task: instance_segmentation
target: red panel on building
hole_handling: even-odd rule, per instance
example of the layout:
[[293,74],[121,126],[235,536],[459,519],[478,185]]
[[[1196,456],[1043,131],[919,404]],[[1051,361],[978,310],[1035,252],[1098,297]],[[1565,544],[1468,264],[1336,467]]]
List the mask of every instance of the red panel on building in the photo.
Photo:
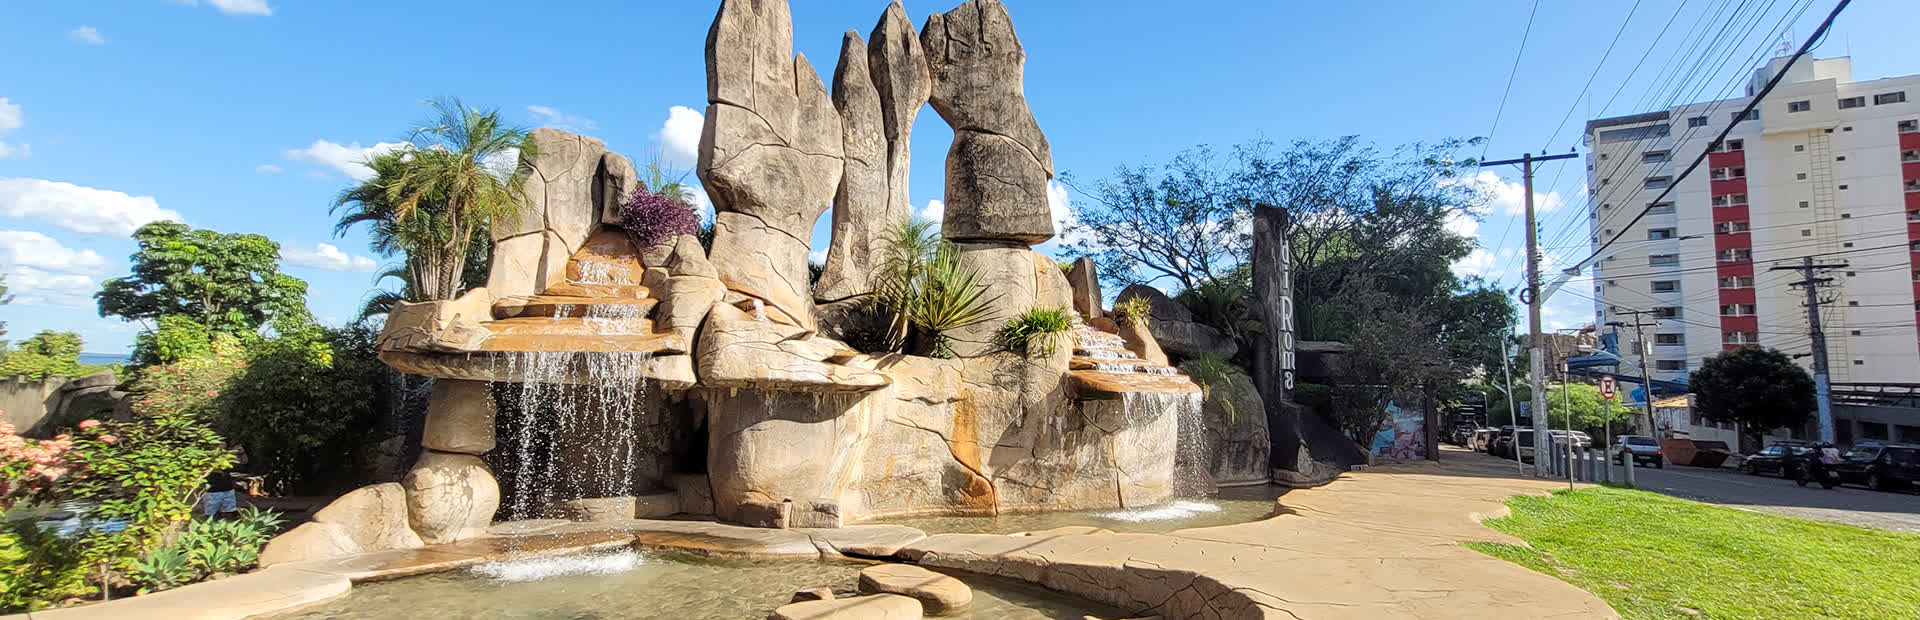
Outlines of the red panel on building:
[[1709,169],[1744,165],[1744,151],[1731,151],[1729,152],[1717,152],[1709,153],[1707,162]]
[[1905,180],[1920,179],[1920,162],[1903,162],[1902,167],[1902,178]]
[[1731,263],[1722,262],[1717,264],[1717,277],[1726,278],[1724,277],[1754,276],[1754,269],[1751,262]]
[[1716,251],[1737,248],[1752,248],[1751,233],[1743,233],[1715,234],[1714,237],[1715,247]]
[[1920,149],[1920,132],[1908,132],[1899,134],[1899,145],[1902,150],[1911,149]]
[[1720,317],[1720,324],[1722,333],[1739,332],[1758,332],[1758,317],[1754,316],[1742,316],[1738,317]]
[[1745,303],[1749,304],[1756,303],[1756,290],[1750,288],[1746,289],[1721,289],[1719,292],[1719,300],[1721,304],[1741,303]]
[[1910,239],[1920,239],[1920,221],[1911,221],[1906,224]]
[[1747,182],[1746,178],[1734,178],[1736,179],[1718,180],[1710,181],[1710,192],[1713,196],[1717,196],[1733,194],[1743,194],[1747,193]]
[[[1714,223],[1741,221],[1749,221],[1749,208],[1745,205],[1736,207],[1716,207],[1712,209],[1713,219]],[[1913,207],[1910,201],[1910,208],[1920,208],[1920,207]]]

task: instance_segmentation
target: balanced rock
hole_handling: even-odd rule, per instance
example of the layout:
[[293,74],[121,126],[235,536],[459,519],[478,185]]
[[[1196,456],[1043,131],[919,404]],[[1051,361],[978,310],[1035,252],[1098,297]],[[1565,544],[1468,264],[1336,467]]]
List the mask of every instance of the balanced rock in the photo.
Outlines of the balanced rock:
[[859,591],[865,593],[887,593],[909,596],[919,600],[928,615],[945,615],[964,610],[972,603],[972,591],[966,584],[953,577],[910,564],[883,564],[861,569],[858,584]]
[[916,620],[924,616],[921,602],[915,598],[893,594],[875,594],[864,596],[808,601],[792,603],[779,607],[769,616],[769,620]]
[[612,151],[607,151],[603,156],[595,179],[593,201],[600,211],[600,223],[616,225],[621,225],[621,209],[626,201],[640,185],[637,170],[628,158]]
[[1096,271],[1096,265],[1091,257],[1082,256],[1075,260],[1066,275],[1071,287],[1074,309],[1087,319],[1102,318],[1104,300]]
[[831,239],[820,279],[815,284],[815,297],[822,302],[841,300],[871,292],[870,277],[875,255],[889,226],[895,226],[897,217],[886,212],[888,197],[887,152],[888,146],[883,127],[880,97],[869,74],[867,45],[855,30],[844,33],[840,60],[834,75],[832,100],[840,115],[845,168],[833,201]]
[[495,407],[489,384],[485,382],[450,379],[437,379],[429,399],[421,444],[430,450],[479,455],[495,448]]
[[943,234],[950,240],[1041,243],[1055,235],[1047,197],[1047,182],[1054,175],[1050,149],[1025,100],[1023,79],[1025,55],[1004,5],[996,0],[970,0],[946,13],[931,14],[920,36],[928,60],[932,82],[930,102],[955,133],[947,158]]
[[716,210],[711,260],[721,279],[732,290],[764,301],[810,329],[814,323],[808,270],[808,234],[839,188],[844,166],[841,121],[823,82],[805,57],[793,55],[790,11],[786,0],[723,0],[707,39],[706,56],[709,102],[699,153],[698,174]]
[[413,530],[427,544],[439,544],[477,537],[484,534],[498,508],[500,499],[498,483],[485,464],[477,456],[430,451],[425,451],[400,484],[405,488],[409,522]]
[[493,301],[490,288],[480,287],[468,291],[455,299],[420,302],[397,302],[388,313],[384,328],[376,340],[375,347],[382,352],[390,351],[420,353],[453,352],[471,352],[479,349],[493,333],[481,323],[493,319]]

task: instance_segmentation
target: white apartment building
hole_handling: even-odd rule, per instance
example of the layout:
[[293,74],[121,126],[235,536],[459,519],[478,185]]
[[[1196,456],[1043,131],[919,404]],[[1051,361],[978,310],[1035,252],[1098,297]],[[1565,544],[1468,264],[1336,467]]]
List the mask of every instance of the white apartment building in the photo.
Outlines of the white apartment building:
[[[1775,266],[1798,267],[1803,257],[1847,266],[1822,272],[1833,281],[1821,289],[1823,318],[1833,382],[1920,382],[1920,299],[1920,107],[1920,75],[1854,82],[1849,58],[1801,59],[1756,109],[1717,146],[1713,140],[1788,61],[1783,56],[1755,71],[1746,98],[1688,104],[1660,111],[1589,121],[1586,130],[1591,247],[1625,232],[1613,248],[1628,248],[1605,258],[1593,268],[1597,326],[1636,320],[1619,310],[1651,310],[1656,326],[1646,329],[1655,379],[1682,379],[1708,356],[1751,342],[1785,351],[1810,368],[1811,343],[1803,289],[1789,285],[1802,277],[1799,271],[1774,271]],[[1711,148],[1707,161],[1656,204],[1652,203],[1695,158]],[[1637,350],[1631,328],[1619,330],[1622,354]],[[1651,205],[1649,213],[1638,222],[1628,223]]]

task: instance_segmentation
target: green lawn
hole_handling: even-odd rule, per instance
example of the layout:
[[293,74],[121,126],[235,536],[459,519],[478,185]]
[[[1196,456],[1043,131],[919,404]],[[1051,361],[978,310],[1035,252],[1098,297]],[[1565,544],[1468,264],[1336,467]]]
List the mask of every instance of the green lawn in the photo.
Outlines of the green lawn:
[[1599,595],[1626,618],[1920,618],[1920,535],[1909,534],[1743,511],[1634,490],[1598,487],[1554,493],[1553,497],[1517,496],[1509,500],[1513,515],[1486,524],[1526,541],[1532,547],[1470,542],[1472,548],[1557,577]]

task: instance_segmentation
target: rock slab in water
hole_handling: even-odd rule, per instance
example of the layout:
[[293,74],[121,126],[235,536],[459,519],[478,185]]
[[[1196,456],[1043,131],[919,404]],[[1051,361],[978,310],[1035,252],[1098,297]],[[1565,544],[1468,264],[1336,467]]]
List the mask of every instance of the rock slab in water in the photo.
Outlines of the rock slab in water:
[[405,488],[409,523],[422,540],[429,544],[440,544],[482,536],[491,523],[500,501],[499,487],[495,478],[479,458],[471,455],[430,451],[425,451],[400,484]]
[[924,616],[921,602],[915,598],[893,594],[875,594],[863,596],[792,603],[779,607],[769,616],[769,620],[916,620]]
[[958,579],[917,566],[906,564],[884,564],[860,570],[858,588],[862,593],[886,593],[910,596],[920,601],[927,615],[946,615],[966,609],[971,604],[973,596],[971,589]]
[[796,591],[790,599],[790,603],[796,603],[810,601],[834,600],[835,596],[831,588],[825,587],[819,587]]
[[437,379],[430,397],[423,431],[422,446],[435,451],[481,455],[495,448],[495,407],[489,384],[485,382],[451,379]]

